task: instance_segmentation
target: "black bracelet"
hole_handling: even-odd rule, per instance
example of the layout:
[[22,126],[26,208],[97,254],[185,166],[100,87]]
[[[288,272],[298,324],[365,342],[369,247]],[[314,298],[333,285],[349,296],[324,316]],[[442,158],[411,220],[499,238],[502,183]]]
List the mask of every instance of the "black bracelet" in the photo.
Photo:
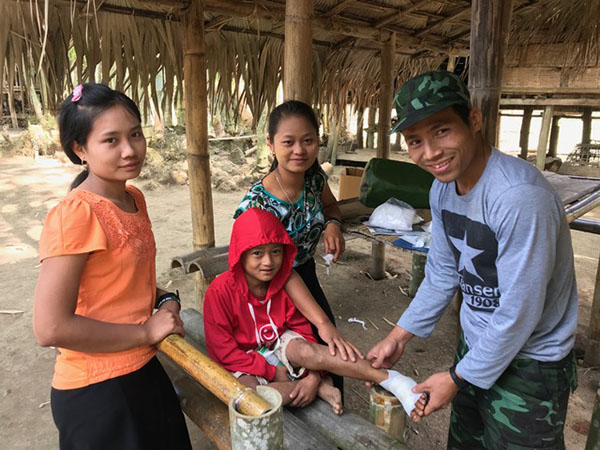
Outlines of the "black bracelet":
[[469,386],[471,384],[465,380],[460,378],[456,373],[455,368],[457,366],[453,366],[449,368],[449,373],[452,380],[457,386],[459,390],[461,390]]
[[325,229],[327,227],[329,223],[337,223],[340,227],[340,229],[342,225],[342,221],[340,219],[331,217],[332,218],[328,218],[325,222],[324,227]]
[[179,292],[177,289],[175,293],[171,292],[168,292],[164,294],[157,298],[155,305],[155,309],[159,309],[162,305],[168,301],[175,301],[180,305],[181,305],[181,301],[179,296]]

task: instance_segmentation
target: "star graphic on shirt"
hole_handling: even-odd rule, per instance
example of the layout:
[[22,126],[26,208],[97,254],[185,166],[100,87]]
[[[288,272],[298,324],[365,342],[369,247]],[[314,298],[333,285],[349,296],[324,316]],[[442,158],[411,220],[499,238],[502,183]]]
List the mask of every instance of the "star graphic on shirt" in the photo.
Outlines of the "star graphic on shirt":
[[468,272],[475,276],[484,281],[482,277],[478,273],[473,263],[473,259],[485,251],[468,246],[467,241],[467,233],[465,229],[465,234],[463,240],[450,236],[451,242],[460,253],[460,257],[458,270],[459,272],[464,269]]

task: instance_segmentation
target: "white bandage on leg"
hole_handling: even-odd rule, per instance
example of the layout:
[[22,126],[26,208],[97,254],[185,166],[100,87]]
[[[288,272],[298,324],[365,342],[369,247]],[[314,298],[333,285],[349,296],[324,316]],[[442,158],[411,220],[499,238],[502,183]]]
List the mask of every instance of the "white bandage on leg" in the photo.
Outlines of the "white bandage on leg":
[[416,403],[422,394],[413,393],[411,389],[417,384],[412,378],[405,376],[394,370],[388,370],[388,378],[380,383],[381,386],[395,395],[401,403],[407,415],[410,415],[411,411],[413,410]]

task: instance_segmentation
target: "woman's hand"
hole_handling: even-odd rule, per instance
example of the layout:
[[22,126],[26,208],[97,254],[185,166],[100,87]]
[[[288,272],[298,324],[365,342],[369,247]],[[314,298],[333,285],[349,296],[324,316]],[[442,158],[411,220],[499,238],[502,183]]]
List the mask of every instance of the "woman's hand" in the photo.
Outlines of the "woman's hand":
[[362,359],[364,358],[363,354],[352,343],[348,341],[336,327],[329,321],[317,327],[318,329],[318,333],[322,340],[328,345],[331,355],[335,356],[337,348],[339,350],[340,356],[344,361],[348,361],[348,356],[352,362],[356,362],[357,356]]
[[[155,314],[151,316],[143,326],[145,330],[147,344],[152,345],[156,345],[166,337],[171,334],[178,334],[183,337],[185,334],[183,323],[180,318],[178,313],[174,313],[171,309],[162,306]],[[165,305],[169,303],[177,303],[175,302],[167,302]]]
[[345,249],[345,241],[341,229],[341,225],[335,221],[331,221],[327,226],[324,231],[323,235],[323,239],[324,249],[325,255],[330,253],[334,255],[333,261],[336,262]]
[[316,396],[321,379],[318,373],[311,371],[307,376],[297,382],[295,388],[290,394],[290,396],[293,400],[290,404],[290,406],[297,407],[304,407],[312,403]]

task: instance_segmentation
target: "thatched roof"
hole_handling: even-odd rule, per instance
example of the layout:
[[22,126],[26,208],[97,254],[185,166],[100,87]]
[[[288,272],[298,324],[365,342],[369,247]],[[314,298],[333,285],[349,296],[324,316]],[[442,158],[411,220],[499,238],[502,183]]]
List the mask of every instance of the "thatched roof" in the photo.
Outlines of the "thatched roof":
[[[0,86],[10,89],[16,84],[38,88],[44,108],[52,110],[76,82],[92,80],[107,82],[130,93],[146,111],[157,110],[169,116],[174,106],[182,103],[182,53],[180,21],[189,0],[2,0],[0,6]],[[315,103],[341,105],[349,101],[357,107],[372,104],[378,95],[381,42],[390,31],[397,34],[395,64],[398,82],[420,71],[437,68],[449,55],[468,56],[470,34],[470,0],[315,0],[313,27],[313,91]],[[204,0],[209,93],[214,108],[239,110],[238,105],[248,105],[257,120],[262,109],[274,103],[282,72],[285,0]],[[570,49],[557,56],[556,67],[598,66],[600,0],[514,0],[509,48],[529,44],[561,43]]]

